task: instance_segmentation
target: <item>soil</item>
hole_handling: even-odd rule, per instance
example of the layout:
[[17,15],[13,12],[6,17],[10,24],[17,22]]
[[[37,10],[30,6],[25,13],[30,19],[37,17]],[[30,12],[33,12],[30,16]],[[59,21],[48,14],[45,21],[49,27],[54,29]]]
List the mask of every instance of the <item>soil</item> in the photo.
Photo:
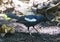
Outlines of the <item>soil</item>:
[[8,34],[5,36],[4,37],[0,37],[0,42],[60,42],[60,36],[59,35],[55,36],[48,35],[44,34],[34,34],[30,35],[27,33],[16,33],[11,35],[9,34],[8,36]]

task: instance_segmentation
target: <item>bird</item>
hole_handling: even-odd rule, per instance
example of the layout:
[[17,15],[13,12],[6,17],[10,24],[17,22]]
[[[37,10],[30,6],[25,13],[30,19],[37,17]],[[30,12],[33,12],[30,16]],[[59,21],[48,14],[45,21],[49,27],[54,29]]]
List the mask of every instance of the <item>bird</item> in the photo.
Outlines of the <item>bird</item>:
[[42,15],[27,15],[19,17],[13,14],[9,14],[7,15],[11,18],[13,18],[17,19],[16,23],[17,22],[24,24],[27,28],[28,26],[28,30],[29,32],[29,27],[31,27],[31,26],[37,31],[34,27],[35,25],[41,22],[46,22],[46,18]]
[[28,31],[29,31],[29,27],[32,26],[33,26],[33,29],[35,25],[41,22],[46,22],[46,20],[44,16],[42,14],[41,16],[37,15],[26,15],[28,16],[24,16],[20,17],[20,19],[16,22],[18,22],[22,23],[28,27]]

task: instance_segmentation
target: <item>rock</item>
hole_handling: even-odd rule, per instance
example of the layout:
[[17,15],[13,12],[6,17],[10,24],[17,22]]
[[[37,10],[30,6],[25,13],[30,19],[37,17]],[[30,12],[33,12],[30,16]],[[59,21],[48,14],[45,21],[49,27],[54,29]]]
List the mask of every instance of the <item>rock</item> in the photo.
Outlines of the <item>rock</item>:
[[[56,5],[58,2],[58,0],[42,0],[44,1],[40,0],[36,0],[32,2],[34,3],[33,4],[32,8],[33,12],[37,13],[42,13],[42,14],[46,12],[46,10],[55,6],[56,6]],[[56,7],[51,10],[53,10],[54,9],[56,12],[57,8]],[[50,13],[49,11],[48,13]],[[37,11],[38,9],[38,12]]]
[[12,1],[15,6],[14,5],[15,9],[14,7],[15,11],[17,11],[23,13],[22,15],[26,15],[27,12],[31,10],[30,9],[29,4],[23,3],[22,1],[16,0],[12,0]]
[[55,35],[56,35],[60,34],[60,27],[56,26],[49,26],[47,27],[40,27],[42,28],[37,27],[34,29],[37,29],[38,33],[43,34]]
[[15,27],[16,32],[23,32],[28,33],[30,31],[28,31],[26,26],[24,24],[18,23],[16,23],[12,22],[14,23],[10,23],[7,25]]
[[4,42],[4,40],[2,39],[0,39],[0,42]]
[[8,26],[5,24],[3,24],[0,28],[0,34],[3,38],[7,33],[14,34],[15,32],[15,28],[13,27]]

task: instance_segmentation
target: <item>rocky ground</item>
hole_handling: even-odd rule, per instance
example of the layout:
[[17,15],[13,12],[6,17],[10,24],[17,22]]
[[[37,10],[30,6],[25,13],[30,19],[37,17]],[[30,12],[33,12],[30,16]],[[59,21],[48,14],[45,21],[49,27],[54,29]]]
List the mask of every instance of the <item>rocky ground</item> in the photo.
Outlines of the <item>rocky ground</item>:
[[44,34],[32,34],[33,36],[30,35],[25,33],[17,33],[10,35],[11,34],[4,36],[6,37],[0,37],[0,42],[60,42],[60,35],[54,36],[52,36]]
[[[16,32],[14,34],[7,34],[3,37],[0,36],[0,42],[60,42],[60,27],[56,25],[56,22],[54,23],[55,20],[53,21],[53,23],[49,23],[48,21],[47,23],[40,23],[34,26],[35,27],[35,29],[32,27],[29,28],[29,31],[27,30],[28,27],[25,26],[24,24],[21,24],[21,23],[17,23],[15,21],[11,21],[9,22],[4,19],[0,17],[0,26],[1,24],[7,24],[8,26],[13,26],[15,29]],[[14,5],[13,6],[14,8],[12,8],[10,7],[11,6],[10,3],[7,4],[6,3],[4,4],[5,1],[3,0],[4,1],[3,3],[2,6],[0,6],[0,7],[2,7],[0,11],[1,11],[1,13],[5,12],[5,13],[13,12],[13,13],[16,12],[16,14],[19,16],[21,15],[27,15],[25,14],[27,11],[32,11],[26,8],[26,7],[23,8],[23,7],[19,8],[20,6],[19,6],[20,4],[16,4],[16,6],[18,6],[18,9],[16,10],[16,7],[14,7]],[[51,11],[50,8],[48,8],[49,11],[48,11],[49,14],[51,14],[52,16],[48,15],[48,19],[50,19],[50,17],[53,17],[53,15],[55,15],[54,13],[51,14],[50,10]],[[38,9],[39,9],[39,7],[38,6],[40,5],[38,5],[37,7],[34,6],[32,7],[34,12],[36,12],[36,9],[38,7]],[[56,6],[57,6],[57,5],[53,7],[51,7],[51,9],[53,9],[52,12],[54,9],[57,8]],[[40,10],[38,10],[38,15],[41,15],[39,14]],[[25,12],[24,14],[21,14],[20,12]],[[60,13],[55,13],[58,14],[57,16],[59,15],[59,17],[60,17],[60,15],[59,15]],[[32,33],[32,35],[29,34],[29,31],[30,31],[30,33]],[[57,22],[60,23],[60,20],[58,21]],[[21,5],[23,6],[23,5],[26,6],[24,5],[25,3]],[[45,5],[49,3],[45,3]],[[58,3],[58,7],[60,4]],[[6,7],[7,7],[7,10],[6,10]],[[40,8],[44,6],[42,6]],[[21,11],[19,9],[21,9]],[[18,11],[17,13],[16,11]],[[44,13],[44,11],[42,13]],[[19,15],[18,13],[20,13]],[[43,4],[43,3],[40,3]],[[23,11],[22,10],[23,9]],[[45,10],[43,9],[43,10]],[[25,11],[26,10],[26,12]],[[60,10],[59,11],[60,12]],[[39,1],[39,0],[38,0]],[[6,4],[6,5],[5,4]],[[9,6],[9,7],[8,7]],[[28,7],[28,6],[27,6]],[[30,7],[31,8],[31,7]],[[54,7],[55,7],[55,8]],[[59,9],[60,9],[60,8]],[[25,10],[24,10],[25,9]],[[35,10],[34,9],[35,9]],[[29,12],[28,12],[29,13]],[[36,14],[37,15],[37,14]],[[53,14],[53,15],[52,15]],[[50,17],[49,16],[50,16]],[[60,19],[60,18],[59,18]],[[35,29],[36,29],[36,30]]]
[[[14,34],[7,34],[3,37],[0,36],[0,42],[60,42],[60,34],[59,34],[60,32],[59,31],[60,31],[59,29],[56,28],[60,28],[60,27],[57,27],[57,26],[49,26],[48,24],[43,26],[43,24],[42,25],[40,23],[35,26],[36,27],[36,29],[40,32],[40,34],[39,33],[37,33],[37,31],[35,31],[33,27],[30,27],[30,31],[33,34],[31,35],[29,34],[26,26],[20,23],[10,23],[8,24],[9,26],[15,26],[15,30],[17,31]],[[39,31],[39,30],[42,30],[42,32]],[[6,21],[3,22],[6,23]],[[56,31],[54,29],[56,29]],[[58,34],[57,32],[59,32]],[[46,33],[48,33],[47,35]],[[49,30],[52,30],[52,31]],[[46,31],[48,31],[46,32]],[[50,32],[52,32],[50,33]],[[2,23],[2,22],[1,23]],[[47,26],[48,25],[48,26]],[[41,27],[41,28],[40,28]],[[50,29],[49,28],[50,28]],[[59,31],[58,31],[59,30]],[[50,32],[49,32],[50,31]],[[57,31],[57,32],[56,32]],[[45,32],[45,33],[44,33]],[[51,35],[50,35],[51,34]],[[56,35],[57,34],[57,35]]]

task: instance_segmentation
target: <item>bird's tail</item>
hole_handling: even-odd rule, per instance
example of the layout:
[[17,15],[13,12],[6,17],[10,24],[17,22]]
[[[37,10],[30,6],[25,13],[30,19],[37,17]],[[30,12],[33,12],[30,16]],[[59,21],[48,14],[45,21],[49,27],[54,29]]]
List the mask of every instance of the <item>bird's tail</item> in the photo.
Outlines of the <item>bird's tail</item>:
[[13,19],[17,19],[18,21],[19,17],[14,14],[10,13],[8,13],[7,16]]

